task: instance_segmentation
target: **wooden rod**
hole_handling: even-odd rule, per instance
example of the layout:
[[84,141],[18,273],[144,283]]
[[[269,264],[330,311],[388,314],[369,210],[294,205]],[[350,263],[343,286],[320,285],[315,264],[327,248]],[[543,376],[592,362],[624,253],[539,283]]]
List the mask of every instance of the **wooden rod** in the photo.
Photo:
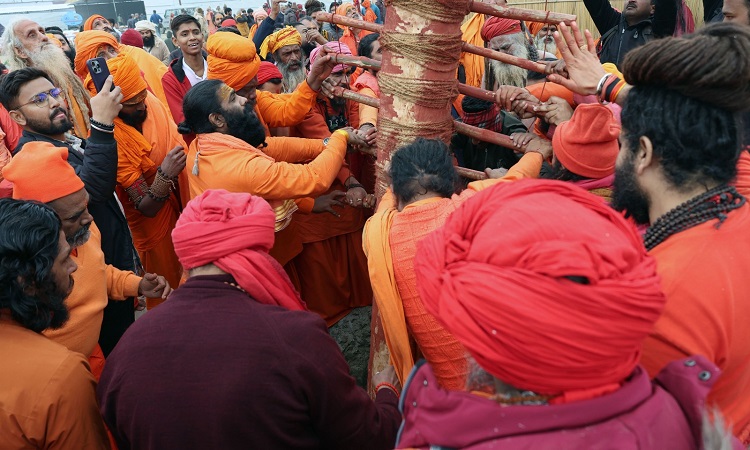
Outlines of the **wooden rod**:
[[577,20],[575,15],[539,10],[517,8],[513,7],[506,7],[474,0],[470,0],[469,5],[469,10],[473,12],[504,18],[514,19],[537,22],[550,23],[557,24],[563,22],[569,25],[571,22]]
[[511,55],[483,47],[477,46],[464,42],[462,44],[462,50],[465,52],[470,53],[516,66],[539,73],[544,74],[545,72],[546,65],[538,62],[534,62],[527,59]]
[[342,64],[350,66],[360,67],[364,69],[375,70],[379,70],[381,67],[381,63],[378,61],[369,58],[358,56],[345,55],[340,53],[331,55],[334,63],[338,64]]
[[345,16],[322,12],[317,14],[316,20],[319,22],[324,22],[356,28],[377,33],[382,33],[383,25],[367,22],[363,20],[355,19]]

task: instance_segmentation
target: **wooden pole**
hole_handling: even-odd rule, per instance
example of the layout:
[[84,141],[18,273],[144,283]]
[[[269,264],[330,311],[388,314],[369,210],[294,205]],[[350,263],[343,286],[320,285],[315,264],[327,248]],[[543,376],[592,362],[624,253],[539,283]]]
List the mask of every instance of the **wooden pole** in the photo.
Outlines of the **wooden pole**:
[[506,7],[480,1],[470,0],[469,6],[469,10],[473,12],[504,18],[515,19],[526,21],[549,23],[557,24],[563,22],[567,25],[576,20],[576,15],[559,13],[548,11],[526,9],[511,7]]
[[542,63],[536,62],[490,49],[490,48],[476,46],[463,41],[462,46],[463,51],[495,60],[500,61],[504,63],[513,65],[542,74],[545,74],[546,65]]

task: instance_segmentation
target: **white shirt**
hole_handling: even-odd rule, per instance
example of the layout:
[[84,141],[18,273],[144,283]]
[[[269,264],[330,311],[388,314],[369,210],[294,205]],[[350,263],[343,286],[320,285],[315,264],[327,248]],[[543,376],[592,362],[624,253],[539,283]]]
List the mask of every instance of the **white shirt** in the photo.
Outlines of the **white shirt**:
[[198,77],[191,67],[189,67],[183,58],[182,66],[186,76],[192,87],[198,83],[207,79],[208,72],[207,61],[203,58],[203,77]]

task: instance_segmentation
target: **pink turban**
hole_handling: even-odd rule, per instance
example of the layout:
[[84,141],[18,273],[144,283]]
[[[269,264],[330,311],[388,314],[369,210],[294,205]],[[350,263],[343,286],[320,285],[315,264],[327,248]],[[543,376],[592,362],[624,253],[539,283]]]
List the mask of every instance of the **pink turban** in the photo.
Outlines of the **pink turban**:
[[[345,44],[341,42],[337,41],[331,41],[323,46],[319,46],[312,50],[310,57],[310,62],[311,66],[320,55],[321,50],[324,46],[329,53],[334,53],[346,55],[352,55],[350,48]],[[338,64],[333,68],[332,72],[335,73],[345,71],[349,68],[343,64]]]
[[499,185],[480,192],[451,215],[444,226],[425,238],[419,245],[414,264],[420,296],[426,308],[469,352],[481,366],[495,377],[520,389],[555,397],[558,403],[592,397],[615,390],[632,373],[640,358],[642,341],[649,335],[665,304],[654,259],[647,254],[640,237],[632,225],[597,197],[569,183],[545,180],[523,180]]
[[232,275],[249,296],[260,303],[281,306],[291,310],[307,310],[281,265],[268,254],[274,243],[275,214],[268,203],[262,198],[243,193],[231,193],[225,190],[208,190],[189,202],[177,222],[172,234],[176,254],[186,270],[212,263],[222,270]]

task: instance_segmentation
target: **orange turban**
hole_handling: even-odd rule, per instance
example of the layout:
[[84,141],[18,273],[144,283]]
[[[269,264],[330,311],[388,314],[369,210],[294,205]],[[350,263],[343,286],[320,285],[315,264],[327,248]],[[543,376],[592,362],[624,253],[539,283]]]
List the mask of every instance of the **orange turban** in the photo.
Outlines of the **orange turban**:
[[542,22],[527,22],[527,27],[531,35],[536,36],[538,33],[546,24]]
[[[118,156],[121,162],[125,159],[129,161],[131,166],[140,168],[142,173],[146,173],[157,165],[149,157],[151,150],[151,145],[139,131],[133,127],[124,123],[121,118],[117,117],[114,120],[115,129],[114,136],[118,149]],[[123,95],[122,103],[128,101],[147,89],[147,85],[142,76],[140,69],[134,59],[122,52],[117,57],[109,59],[107,63],[115,85],[120,87]],[[90,75],[87,75],[84,84],[93,97],[96,93],[96,88]]]
[[521,32],[521,24],[519,20],[502,18],[497,17],[493,17],[486,20],[481,32],[481,36],[484,41],[489,41],[493,38],[499,36],[513,34]]
[[[123,53],[114,58],[107,60],[107,65],[112,76],[115,85],[121,88],[123,96],[122,103],[126,102],[142,92],[149,87],[141,75],[141,70],[133,58]],[[84,84],[92,96],[96,95],[96,88],[89,73],[86,77]]]
[[88,31],[93,30],[93,22],[97,19],[102,19],[107,20],[104,16],[100,15],[92,15],[85,21],[84,26],[84,31]]
[[68,151],[67,147],[57,147],[48,142],[38,141],[33,141],[24,145],[21,151],[15,155],[2,171],[4,178],[13,183],[13,199],[32,200],[47,203],[65,197],[84,189],[84,184],[67,161]]
[[591,398],[616,390],[638,365],[643,340],[650,334],[666,303],[654,260],[646,251],[637,230],[618,213],[599,198],[571,184],[553,180],[522,180],[496,185],[477,194],[452,213],[443,227],[429,235],[419,243],[414,265],[420,297],[425,307],[468,351],[481,367],[500,380],[519,389],[556,397],[555,403]]
[[219,79],[235,90],[239,90],[246,86],[257,74],[261,62],[252,40],[243,37],[234,33],[226,32],[216,32],[208,38],[206,49],[209,55],[207,59],[208,69],[208,79]]
[[354,7],[353,3],[343,3],[337,7],[334,14],[339,15],[346,16],[350,10],[354,8]]
[[51,43],[59,47],[60,48],[62,48],[62,43],[56,35],[50,33],[46,33],[46,37],[48,38]]
[[618,138],[621,127],[610,109],[598,103],[578,105],[571,119],[558,125],[552,140],[554,154],[557,160],[572,173],[588,178],[597,179],[606,177],[613,174],[615,169],[615,162],[619,151]]
[[75,38],[75,42],[76,54],[74,62],[75,70],[78,75],[83,78],[88,74],[88,68],[86,63],[89,59],[96,58],[96,55],[101,48],[107,45],[119,51],[119,44],[114,36],[107,32],[98,30],[79,32]]
[[273,54],[275,52],[285,46],[294,45],[301,45],[302,39],[300,33],[293,27],[287,26],[270,35],[263,41],[258,52],[262,58],[267,58],[269,53]]

